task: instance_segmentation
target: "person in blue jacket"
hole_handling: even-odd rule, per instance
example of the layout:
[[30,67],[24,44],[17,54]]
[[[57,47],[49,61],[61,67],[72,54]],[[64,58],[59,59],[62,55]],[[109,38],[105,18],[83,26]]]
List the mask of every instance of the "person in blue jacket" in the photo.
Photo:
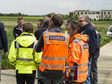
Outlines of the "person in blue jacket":
[[97,46],[97,42],[95,41],[97,41],[97,37],[95,29],[91,24],[90,21],[89,16],[85,15],[84,15],[79,18],[79,22],[82,27],[82,32],[83,34],[87,34],[89,37],[89,42],[88,40],[89,48],[89,53],[90,57],[89,58],[88,69],[88,73],[87,80],[83,83],[86,84],[91,84],[90,76],[91,66],[92,57],[93,59],[95,55],[95,50]]
[[1,79],[1,66],[2,54],[2,49],[4,49],[4,56],[7,56],[8,49],[8,45],[6,32],[4,26],[4,25],[1,21],[0,24],[0,81]]

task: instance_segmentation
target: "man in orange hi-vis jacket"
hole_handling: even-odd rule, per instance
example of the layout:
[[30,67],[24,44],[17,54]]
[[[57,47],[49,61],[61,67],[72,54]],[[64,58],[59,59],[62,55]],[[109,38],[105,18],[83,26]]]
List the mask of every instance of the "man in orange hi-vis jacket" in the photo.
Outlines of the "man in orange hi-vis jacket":
[[89,54],[88,47],[89,47],[87,43],[88,37],[87,35],[81,34],[80,35],[81,30],[79,29],[81,29],[78,23],[76,22],[70,22],[69,25],[70,25],[68,31],[69,34],[71,38],[69,49],[67,60],[67,64],[70,66],[69,69],[69,75],[67,79],[66,84],[81,84],[85,81],[86,81],[87,76],[88,72],[88,62]]
[[42,57],[39,68],[38,80],[38,84],[59,84],[62,80],[64,76],[65,68],[65,63],[66,57],[68,54],[69,37],[69,35],[65,33],[60,29],[62,28],[60,28],[63,23],[63,20],[61,16],[59,15],[55,15],[51,17],[49,24],[49,29],[44,32],[43,33],[43,34],[39,39],[36,50],[38,52],[40,52],[43,47],[43,52]]

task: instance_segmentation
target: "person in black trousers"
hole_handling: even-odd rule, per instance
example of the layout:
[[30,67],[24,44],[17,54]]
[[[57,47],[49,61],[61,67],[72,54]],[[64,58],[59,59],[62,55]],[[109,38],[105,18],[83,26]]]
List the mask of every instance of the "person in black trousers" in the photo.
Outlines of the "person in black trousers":
[[96,31],[97,37],[97,46],[95,51],[95,55],[92,60],[91,65],[91,74],[90,72],[91,78],[90,77],[91,80],[91,84],[98,84],[98,75],[97,62],[100,52],[100,44],[101,34],[100,33]]

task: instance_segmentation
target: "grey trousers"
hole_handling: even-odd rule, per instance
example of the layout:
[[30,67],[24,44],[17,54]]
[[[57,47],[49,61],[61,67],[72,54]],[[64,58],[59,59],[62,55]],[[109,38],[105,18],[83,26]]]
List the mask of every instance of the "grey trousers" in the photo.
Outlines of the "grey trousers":
[[0,82],[1,80],[1,66],[2,54],[2,50],[0,50]]
[[91,65],[91,74],[90,79],[91,77],[91,84],[98,84],[98,76],[97,63],[97,59],[93,59]]

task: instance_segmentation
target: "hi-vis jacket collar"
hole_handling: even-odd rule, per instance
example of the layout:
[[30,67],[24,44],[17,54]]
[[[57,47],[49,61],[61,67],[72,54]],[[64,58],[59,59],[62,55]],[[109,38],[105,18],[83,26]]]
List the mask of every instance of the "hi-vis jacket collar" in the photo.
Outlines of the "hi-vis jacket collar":
[[[16,40],[21,46],[26,47],[30,46],[36,39],[35,36],[31,33],[23,32],[20,36],[16,38]],[[32,39],[29,37],[34,37],[34,39],[30,40]],[[32,42],[32,40],[33,40],[33,41]]]
[[71,37],[71,39],[72,41],[77,38],[81,39],[83,42],[87,42],[88,40],[88,36],[85,34],[80,35],[82,34],[77,34]]

